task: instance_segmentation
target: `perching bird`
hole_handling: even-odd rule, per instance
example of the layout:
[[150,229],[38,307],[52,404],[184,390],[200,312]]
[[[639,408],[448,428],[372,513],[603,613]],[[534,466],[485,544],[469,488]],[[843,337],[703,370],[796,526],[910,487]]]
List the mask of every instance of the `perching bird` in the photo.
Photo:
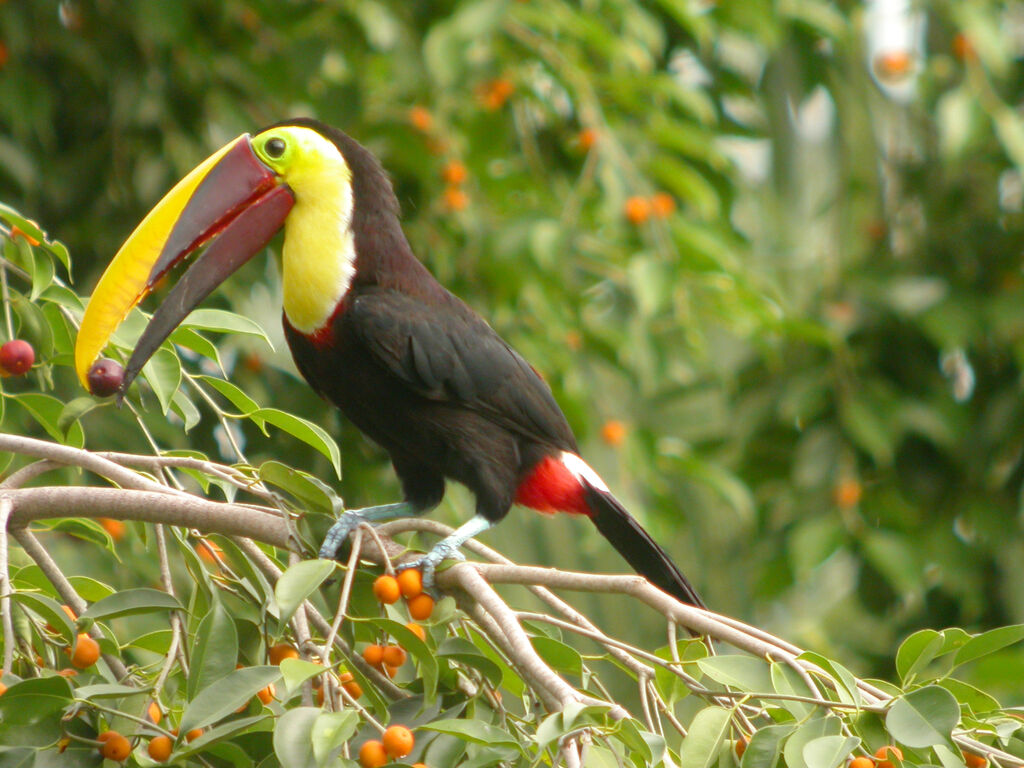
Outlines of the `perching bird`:
[[476,495],[476,515],[431,550],[421,561],[429,585],[435,567],[473,536],[501,521],[516,503],[544,512],[562,511],[586,516],[640,575],[682,601],[702,607],[701,598],[665,552],[615,498],[596,473],[579,455],[576,441],[546,382],[478,314],[440,285],[414,255],[400,225],[398,201],[376,157],[345,133],[310,119],[294,119],[236,139],[199,166],[166,195],[124,244],[94,292],[81,327],[75,362],[83,383],[111,334],[127,313],[172,266],[205,244],[206,249],[158,307],[129,360],[121,387],[122,393],[156,349],[195,306],[284,227],[283,261],[284,329],[297,366],[311,386],[389,454],[405,495],[401,502],[343,512],[325,539],[320,556],[333,557],[351,530],[361,522],[424,514],[438,505],[444,495],[446,478],[461,482]]

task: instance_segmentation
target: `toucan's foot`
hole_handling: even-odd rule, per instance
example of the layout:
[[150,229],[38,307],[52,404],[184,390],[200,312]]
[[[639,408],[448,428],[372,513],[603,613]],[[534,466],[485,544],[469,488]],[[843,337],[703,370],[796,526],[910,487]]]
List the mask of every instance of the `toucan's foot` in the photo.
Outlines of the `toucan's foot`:
[[438,595],[435,584],[435,573],[438,566],[445,560],[465,561],[465,557],[459,550],[460,543],[452,542],[446,538],[440,542],[423,557],[403,563],[396,568],[399,572],[410,569],[415,569],[421,571],[423,589],[436,599]]
[[351,532],[361,524],[377,522],[418,514],[417,510],[407,502],[400,502],[391,504],[368,507],[356,510],[346,510],[342,512],[334,524],[328,531],[320,548],[319,557],[325,559],[335,559]]
[[422,581],[424,589],[437,598],[435,586],[435,570],[445,559],[465,560],[464,556],[460,551],[461,546],[468,540],[492,526],[493,522],[478,514],[435,545],[426,555],[419,559],[400,565],[399,569],[417,568],[422,570]]

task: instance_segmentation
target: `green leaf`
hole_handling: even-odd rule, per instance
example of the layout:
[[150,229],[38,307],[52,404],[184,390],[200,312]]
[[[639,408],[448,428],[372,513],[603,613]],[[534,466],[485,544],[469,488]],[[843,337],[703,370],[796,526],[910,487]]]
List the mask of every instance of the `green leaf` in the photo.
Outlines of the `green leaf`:
[[1024,637],[1024,624],[1017,624],[994,629],[972,637],[958,650],[953,663],[957,666],[995,652],[1021,641]]
[[7,726],[18,725],[28,725],[61,710],[71,704],[72,691],[68,679],[58,676],[28,679],[11,685],[0,698],[0,722]]
[[579,676],[583,674],[583,661],[581,655],[573,648],[552,638],[540,636],[531,637],[531,643],[538,654],[546,663],[558,672]]
[[12,600],[22,605],[41,617],[44,621],[56,630],[68,644],[73,643],[77,633],[76,624],[71,621],[58,602],[47,596],[31,592],[15,590],[11,596]]
[[284,693],[286,698],[295,694],[304,682],[320,674],[324,673],[325,669],[323,665],[300,659],[285,659],[279,664],[285,687]]
[[329,560],[317,559],[302,561],[291,566],[282,574],[275,586],[275,597],[279,612],[279,621],[286,624],[298,608],[335,570],[335,563]]
[[953,694],[944,688],[934,685],[930,685],[910,692],[896,699],[886,714],[885,723],[888,731],[896,741],[913,748],[921,748],[950,743],[952,730],[957,726],[960,718],[960,709]]
[[57,420],[57,427],[62,434],[66,435],[71,426],[87,413],[101,404],[93,396],[82,396],[72,400],[65,404]]
[[161,410],[165,416],[170,406],[171,400],[180,385],[182,374],[180,361],[175,353],[164,347],[160,347],[143,368],[141,373],[150,385],[160,404]]
[[321,713],[321,709],[310,707],[298,707],[287,711],[281,716],[274,731],[274,751],[283,768],[308,768],[317,764],[313,749],[312,734],[314,726]]
[[191,700],[205,690],[219,686],[212,686],[233,671],[238,660],[238,638],[234,620],[219,601],[215,601],[201,621],[196,632],[191,655],[192,662],[188,681],[188,695]]
[[698,659],[697,664],[703,673],[720,683],[745,691],[756,692],[770,692],[773,688],[769,667],[764,660],[744,655],[732,654]]
[[342,746],[352,738],[360,724],[360,718],[358,713],[350,708],[340,712],[323,712],[314,720],[310,736],[314,757],[318,766],[327,766],[340,752]]
[[334,511],[333,503],[338,497],[321,481],[308,473],[295,469],[275,460],[267,460],[259,466],[259,477],[265,483],[283,490],[296,501],[301,508],[328,514]]
[[260,325],[251,319],[235,313],[217,309],[200,308],[193,311],[182,323],[180,327],[189,328],[196,328],[207,331],[248,335],[262,338],[272,349],[273,346],[268,335]]
[[846,737],[839,735],[830,735],[814,739],[806,743],[803,748],[803,758],[808,768],[838,768],[860,743],[860,739],[852,736]]
[[182,419],[186,433],[199,423],[201,419],[201,415],[199,410],[189,397],[179,388],[174,394],[172,398],[171,407],[178,416]]
[[137,588],[123,591],[119,591],[94,603],[82,614],[82,618],[90,618],[96,620],[108,620],[117,617],[152,612],[167,611],[183,608],[178,600],[171,595],[163,591],[149,588]]
[[[197,375],[196,379],[210,386],[231,402],[243,416],[249,416],[260,409],[258,404],[238,387],[225,379],[203,375]],[[262,422],[257,419],[253,419],[265,434],[267,434]]]
[[899,647],[896,657],[896,669],[905,686],[912,681],[914,675],[930,663],[942,649],[944,644],[944,638],[940,633],[930,629],[924,629],[910,635]]
[[717,759],[720,747],[731,725],[732,712],[717,706],[709,706],[697,712],[690,725],[679,754],[680,764],[689,768],[709,768]]
[[781,724],[761,727],[752,735],[741,760],[741,768],[773,768],[777,763],[783,741],[796,730],[796,726],[791,724]]
[[325,430],[313,423],[297,416],[272,408],[262,408],[247,416],[258,422],[266,421],[283,430],[314,448],[330,460],[337,476],[341,478],[341,459],[340,450],[335,442]]
[[[779,694],[812,698],[818,692],[810,690],[804,679],[788,664],[781,662],[771,664],[770,672],[774,690]],[[809,716],[814,709],[814,705],[805,702],[781,700],[777,702],[799,721]]]
[[223,375],[226,374],[218,349],[213,343],[195,331],[189,328],[178,327],[168,338],[173,344],[187,348],[215,362]]
[[841,702],[860,706],[862,702],[860,692],[857,683],[857,678],[844,666],[825,657],[812,652],[805,652],[797,658],[812,663],[832,677],[836,684],[836,692]]
[[838,736],[841,731],[842,721],[837,717],[829,715],[824,715],[807,721],[802,725],[788,738],[783,749],[783,755],[787,768],[810,768],[804,758],[804,746],[814,740],[826,736]]
[[435,731],[457,737],[462,740],[478,744],[515,748],[522,754],[522,747],[514,737],[507,731],[480,720],[446,719],[440,719],[420,726],[421,730]]
[[277,666],[255,666],[241,669],[233,669],[213,686],[205,687],[190,703],[182,716],[179,727],[182,733],[200,727],[206,727],[231,714],[248,701],[260,690],[278,681],[282,677]]
[[15,402],[27,411],[46,431],[55,441],[76,447],[82,447],[84,443],[84,435],[80,423],[74,422],[68,430],[67,435],[57,426],[65,405],[59,400],[49,395],[31,392],[8,396]]
[[38,299],[42,292],[52,284],[55,274],[54,264],[49,254],[39,249],[33,249],[33,263],[30,299],[33,303]]

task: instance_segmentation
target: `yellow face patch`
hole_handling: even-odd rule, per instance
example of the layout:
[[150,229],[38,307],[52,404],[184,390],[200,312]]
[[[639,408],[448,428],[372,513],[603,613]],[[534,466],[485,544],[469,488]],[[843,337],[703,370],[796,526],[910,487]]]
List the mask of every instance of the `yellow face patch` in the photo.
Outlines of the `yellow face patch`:
[[310,334],[320,329],[328,322],[350,285],[355,269],[355,253],[351,224],[353,201],[350,169],[336,146],[313,129],[295,126],[283,126],[265,131],[252,139],[252,146],[258,157],[278,174],[294,193],[295,203],[286,221],[283,254],[283,278],[284,310],[289,322],[300,332]]

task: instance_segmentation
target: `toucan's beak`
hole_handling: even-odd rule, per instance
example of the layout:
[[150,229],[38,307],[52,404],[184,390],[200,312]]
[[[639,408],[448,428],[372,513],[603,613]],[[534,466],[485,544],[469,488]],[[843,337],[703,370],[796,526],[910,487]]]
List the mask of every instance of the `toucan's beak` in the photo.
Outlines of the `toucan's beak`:
[[212,155],[180,181],[145,217],[114,257],[97,286],[86,309],[76,342],[75,363],[79,379],[87,389],[87,373],[123,319],[172,267],[202,246],[208,246],[202,256],[187,270],[156,311],[139,340],[125,370],[121,390],[122,394],[161,343],[210,292],[264,247],[283,224],[294,203],[294,194],[275,172],[258,159],[252,149],[249,134],[244,134]]

